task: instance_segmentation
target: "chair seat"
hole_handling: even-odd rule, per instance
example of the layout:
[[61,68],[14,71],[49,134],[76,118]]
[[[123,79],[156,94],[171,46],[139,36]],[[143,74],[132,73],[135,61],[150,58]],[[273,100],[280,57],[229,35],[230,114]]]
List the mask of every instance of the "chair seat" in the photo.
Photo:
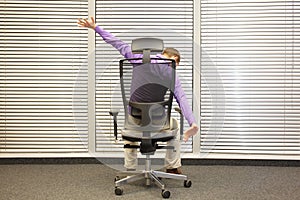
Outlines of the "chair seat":
[[154,132],[151,132],[146,135],[142,132],[133,130],[123,129],[121,133],[122,134],[122,138],[131,141],[140,141],[146,139],[151,139],[154,141],[168,141],[175,138],[178,130],[180,130],[177,128],[175,129],[171,129]]

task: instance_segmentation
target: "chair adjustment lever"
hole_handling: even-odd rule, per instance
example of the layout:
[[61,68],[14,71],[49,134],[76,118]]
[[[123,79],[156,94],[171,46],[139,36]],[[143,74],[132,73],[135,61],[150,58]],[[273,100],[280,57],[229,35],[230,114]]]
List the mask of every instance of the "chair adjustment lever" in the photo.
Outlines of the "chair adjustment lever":
[[158,145],[157,144],[156,149],[175,149],[174,146]]
[[138,145],[134,145],[126,144],[125,143],[124,148],[140,148],[140,146]]

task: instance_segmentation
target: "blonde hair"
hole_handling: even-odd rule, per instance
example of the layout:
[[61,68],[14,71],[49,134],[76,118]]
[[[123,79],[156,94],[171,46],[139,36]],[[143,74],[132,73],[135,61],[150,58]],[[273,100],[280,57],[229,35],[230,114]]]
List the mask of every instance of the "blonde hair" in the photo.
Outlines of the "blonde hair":
[[166,54],[170,57],[175,56],[179,59],[177,61],[175,61],[179,63],[180,61],[180,53],[177,49],[168,47],[169,48],[165,48],[162,53],[162,54]]

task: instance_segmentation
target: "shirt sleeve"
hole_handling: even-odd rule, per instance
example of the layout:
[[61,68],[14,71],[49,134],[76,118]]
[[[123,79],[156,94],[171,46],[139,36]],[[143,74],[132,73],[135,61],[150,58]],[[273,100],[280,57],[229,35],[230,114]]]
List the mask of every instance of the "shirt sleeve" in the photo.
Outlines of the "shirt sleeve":
[[140,56],[137,54],[133,54],[131,50],[131,47],[126,43],[116,37],[109,32],[105,30],[98,26],[96,26],[95,31],[95,32],[99,34],[105,42],[111,45],[120,52],[120,54],[126,58],[135,58]]
[[196,121],[191,108],[189,105],[187,98],[184,91],[183,90],[181,86],[181,82],[178,76],[176,76],[176,79],[174,92],[174,96],[180,108],[183,115],[188,122],[190,126],[194,123],[196,123]]

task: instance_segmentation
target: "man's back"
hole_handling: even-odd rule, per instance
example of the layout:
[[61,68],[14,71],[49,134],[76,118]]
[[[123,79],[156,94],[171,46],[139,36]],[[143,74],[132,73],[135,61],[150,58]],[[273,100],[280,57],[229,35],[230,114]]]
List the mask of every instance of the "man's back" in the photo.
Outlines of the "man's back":
[[170,62],[159,63],[155,61],[158,61],[154,59],[152,63],[134,65],[133,70],[131,87],[130,96],[130,100],[136,102],[156,102],[163,101],[166,93],[168,89],[174,90],[172,84],[172,80],[176,76],[172,77],[172,73],[162,73],[167,70],[171,72]]

